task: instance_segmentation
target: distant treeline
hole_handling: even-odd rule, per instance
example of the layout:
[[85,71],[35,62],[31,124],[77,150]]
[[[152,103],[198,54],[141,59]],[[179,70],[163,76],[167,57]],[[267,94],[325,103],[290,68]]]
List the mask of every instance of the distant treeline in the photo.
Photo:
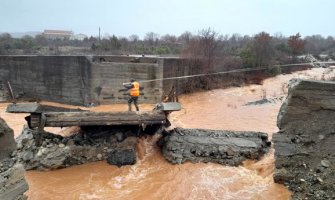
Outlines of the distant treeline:
[[0,35],[0,55],[17,54],[26,54],[49,55],[107,54],[126,55],[134,54],[149,55],[175,55],[193,60],[201,61],[203,67],[206,67],[209,71],[215,70],[216,66],[224,66],[225,69],[231,69],[245,67],[257,67],[298,62],[298,55],[311,54],[318,57],[321,54],[327,54],[328,58],[334,59],[335,55],[335,38],[330,36],[326,38],[320,35],[305,36],[303,39],[299,33],[287,37],[279,34],[275,35],[271,35],[265,32],[261,32],[252,36],[235,34],[231,35],[222,35],[214,30],[209,28],[201,30],[196,34],[185,32],[178,36],[168,34],[161,36],[153,32],[147,33],[142,40],[136,34],[129,37],[117,37],[114,35],[100,39],[92,36],[81,41],[77,40],[61,39],[47,39],[42,34],[35,37],[27,36],[20,38],[14,38],[9,34],[5,33]]

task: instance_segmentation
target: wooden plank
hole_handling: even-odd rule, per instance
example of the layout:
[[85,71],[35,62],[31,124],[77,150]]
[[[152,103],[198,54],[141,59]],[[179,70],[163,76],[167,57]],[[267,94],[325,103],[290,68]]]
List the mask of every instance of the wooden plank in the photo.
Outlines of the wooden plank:
[[[152,111],[150,112],[119,112],[115,113],[107,112],[49,112],[43,113],[46,119],[44,126],[47,127],[62,127],[75,126],[108,125],[142,125],[142,123],[147,125],[156,124],[166,124],[166,117],[164,113],[156,111]],[[30,123],[32,127],[38,127],[38,123],[37,116],[33,116]]]

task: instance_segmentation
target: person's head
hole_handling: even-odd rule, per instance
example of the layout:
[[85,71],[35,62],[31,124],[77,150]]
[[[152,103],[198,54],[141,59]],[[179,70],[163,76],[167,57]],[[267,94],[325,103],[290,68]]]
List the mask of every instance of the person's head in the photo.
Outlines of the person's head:
[[135,82],[135,80],[136,79],[132,78],[131,77],[130,82]]

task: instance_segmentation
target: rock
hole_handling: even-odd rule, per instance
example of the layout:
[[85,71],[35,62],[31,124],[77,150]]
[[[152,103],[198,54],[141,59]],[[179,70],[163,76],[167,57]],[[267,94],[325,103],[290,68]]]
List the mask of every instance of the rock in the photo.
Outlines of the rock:
[[251,102],[246,103],[245,106],[258,105],[260,105],[272,103],[272,104],[276,103],[276,99],[262,99],[260,100],[259,100]]
[[317,177],[317,181],[320,183],[323,183],[323,180],[319,177]]
[[[335,118],[335,82],[315,81],[293,79],[289,85],[289,92],[287,97],[280,109],[278,116],[277,124],[280,129],[278,133],[273,135],[273,140],[275,151],[275,167],[274,178],[275,182],[287,185],[292,192],[292,199],[331,199],[335,194],[335,174],[332,165],[335,161],[335,124],[333,119]],[[292,178],[283,179],[281,173],[284,169]],[[314,172],[318,173],[317,177]],[[304,183],[303,187],[300,185]]]
[[280,169],[279,169],[274,172],[275,173],[274,176],[274,180],[276,183],[285,184],[283,183],[290,181],[293,177],[294,179],[294,176],[284,168]]
[[43,141],[42,144],[43,147],[46,147],[47,146],[47,142],[45,141]]
[[54,144],[50,143],[52,144],[49,144],[45,147],[49,148],[53,147]]
[[108,154],[107,162],[112,165],[115,165],[119,167],[125,165],[132,165],[136,163],[136,151],[133,149],[126,149],[124,150],[120,150],[114,151]]
[[213,130],[176,128],[163,134],[164,135],[158,143],[161,147],[164,157],[169,161],[176,164],[183,163],[187,161],[196,162],[213,162],[233,166],[240,165],[245,159],[258,159],[267,152],[271,144],[268,140],[267,134],[258,132],[245,132],[223,131]]
[[327,160],[321,160],[321,165],[326,168],[329,168],[330,166],[330,162]]
[[75,145],[75,141],[73,140],[68,140],[67,143],[68,146],[72,146]]
[[27,151],[23,153],[22,158],[23,161],[30,161],[34,156],[33,152],[29,151]]
[[324,136],[322,135],[320,135],[318,136],[319,140],[323,140],[324,138]]
[[61,142],[58,146],[61,148],[64,148],[66,146],[62,143]]
[[10,129],[3,119],[0,118],[0,160],[1,160],[10,156],[12,152],[16,150],[16,144],[14,139],[14,134],[12,129]]
[[100,161],[102,158],[102,154],[97,154],[97,157]]
[[59,143],[59,139],[57,138],[53,138],[53,142],[55,143]]
[[118,142],[122,142],[124,139],[124,134],[120,132],[119,132],[115,134],[116,137]]

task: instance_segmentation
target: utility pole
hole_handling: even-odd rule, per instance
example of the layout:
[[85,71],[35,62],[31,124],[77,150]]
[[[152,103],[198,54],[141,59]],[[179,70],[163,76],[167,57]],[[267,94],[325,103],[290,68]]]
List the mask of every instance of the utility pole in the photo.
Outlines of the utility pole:
[[101,35],[100,28],[99,26],[99,44],[101,40]]

